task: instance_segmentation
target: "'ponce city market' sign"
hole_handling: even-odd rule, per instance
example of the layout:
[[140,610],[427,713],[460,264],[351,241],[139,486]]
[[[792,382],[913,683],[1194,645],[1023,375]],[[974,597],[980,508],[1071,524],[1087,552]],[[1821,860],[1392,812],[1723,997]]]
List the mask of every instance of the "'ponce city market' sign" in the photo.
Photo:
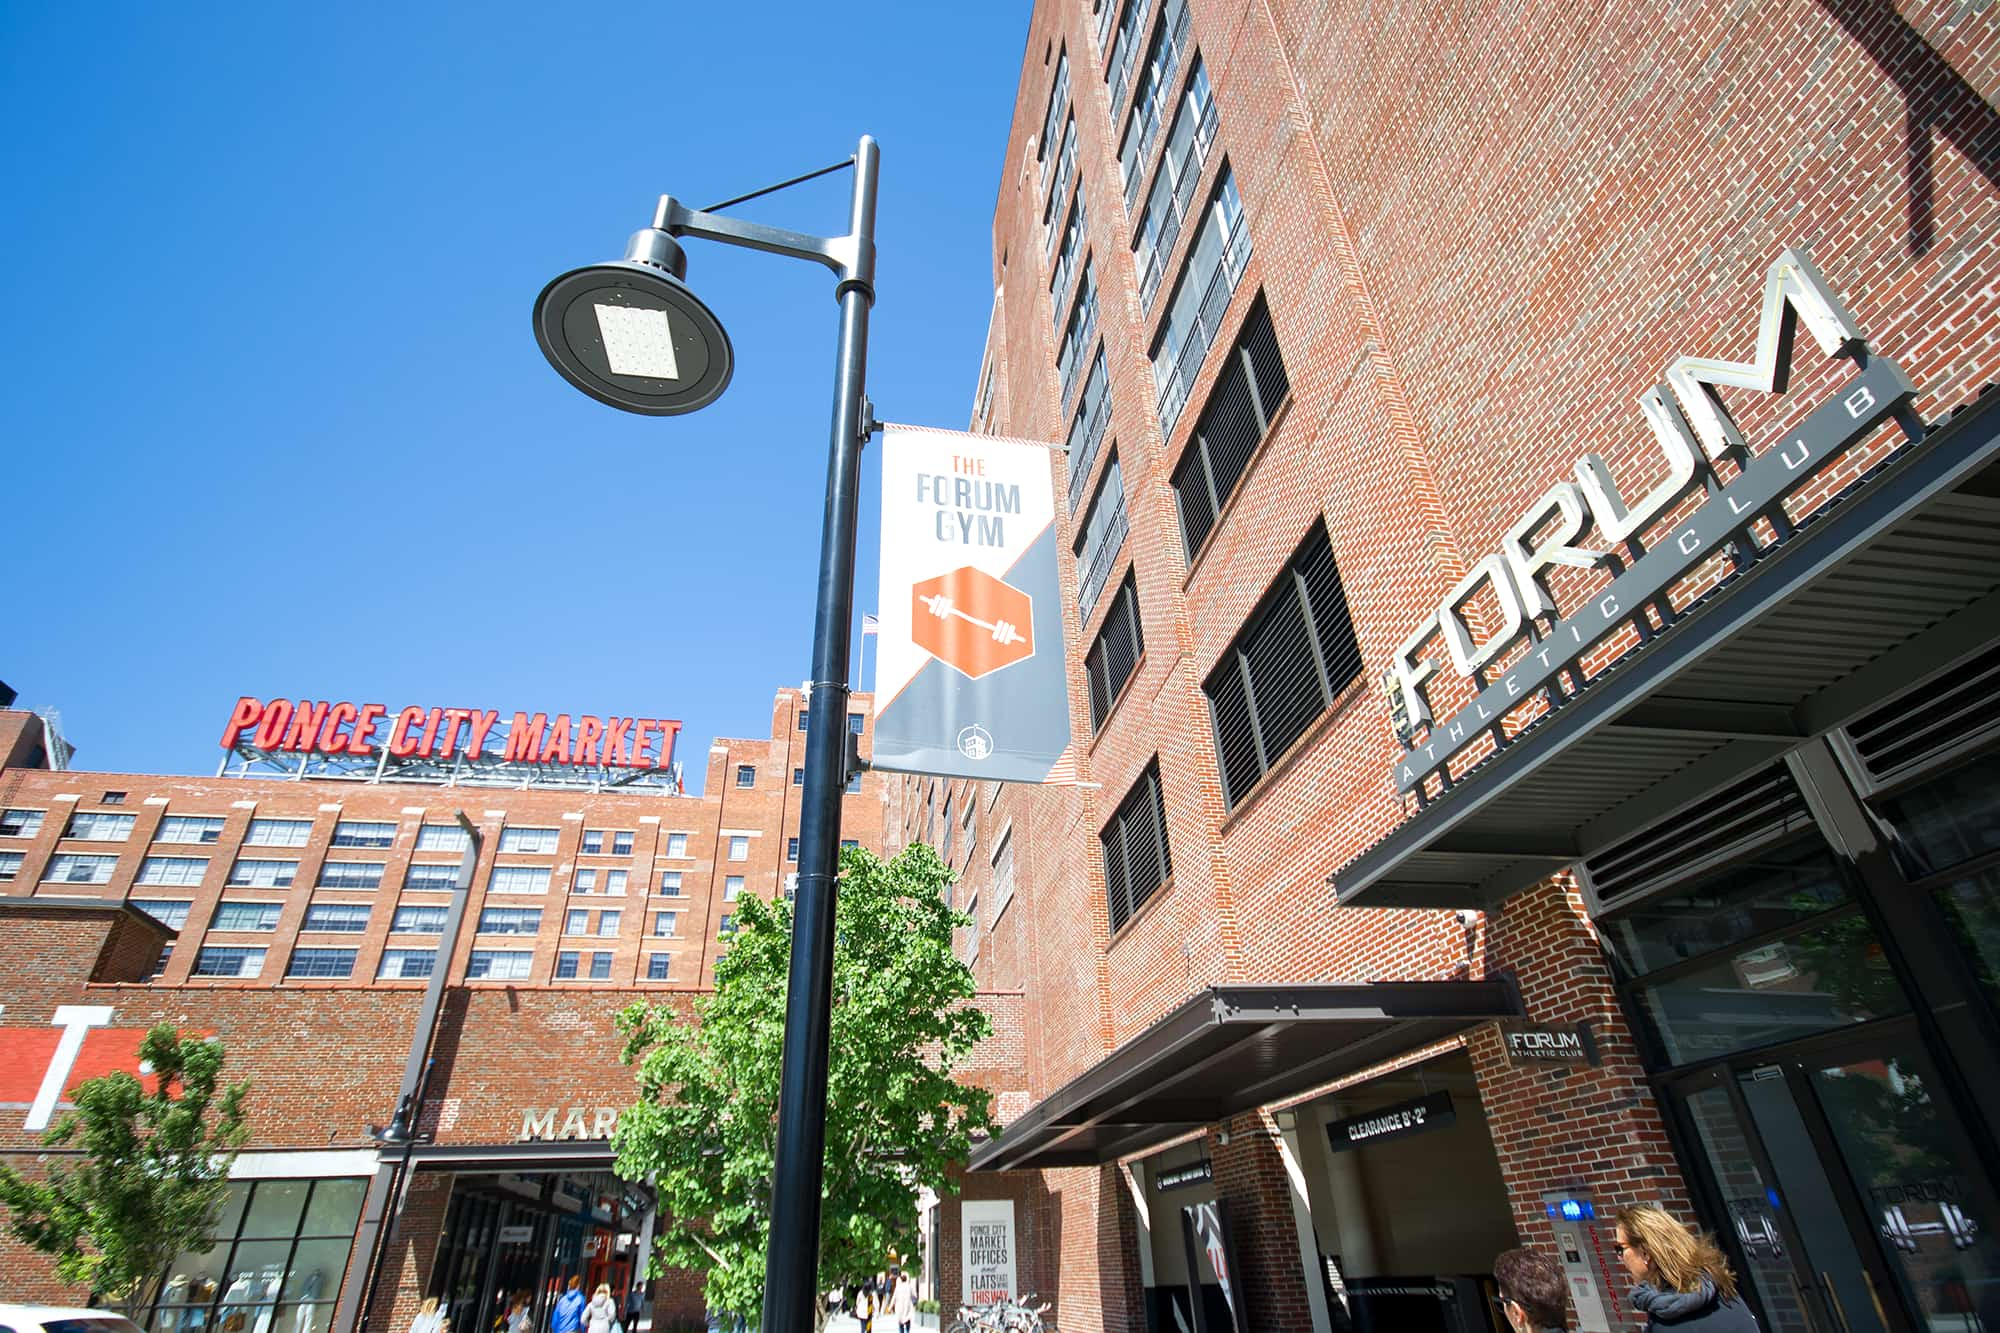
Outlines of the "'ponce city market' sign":
[[[1638,401],[1641,415],[1666,464],[1666,477],[1645,494],[1627,499],[1601,456],[1586,452],[1575,462],[1574,479],[1558,481],[1540,496],[1405,641],[1385,677],[1407,751],[1394,770],[1399,790],[1424,795],[1424,782],[1484,734],[1504,747],[1503,720],[1545,689],[1556,707],[1584,683],[1580,657],[1627,625],[1642,644],[1674,622],[1666,592],[1684,574],[1726,542],[1739,569],[1761,555],[1752,525],[1767,519],[1781,543],[1793,530],[1780,502],[1828,462],[1890,417],[1904,414],[1915,389],[1897,365],[1869,353],[1857,324],[1804,255],[1788,247],[1768,271],[1755,357],[1748,363],[1682,355]],[[1778,393],[1786,387],[1795,319],[1802,321],[1826,356],[1852,356],[1859,372],[1774,446],[1752,452],[1714,390],[1720,385]],[[1433,638],[1441,638],[1451,670],[1479,687],[1471,702],[1446,719],[1433,718],[1427,688],[1440,663],[1422,651]],[[1550,592],[1546,575],[1556,567],[1606,570],[1614,576],[1565,617]],[[1660,521],[1700,484],[1709,494],[1697,510],[1669,527]],[[1478,642],[1466,611],[1478,599],[1498,610]],[[1725,457],[1739,464],[1739,472],[1724,485],[1712,465]],[[1530,645],[1503,668],[1492,665],[1525,637]],[[1594,532],[1597,545],[1578,544]],[[1907,434],[1920,432],[1905,416]]]

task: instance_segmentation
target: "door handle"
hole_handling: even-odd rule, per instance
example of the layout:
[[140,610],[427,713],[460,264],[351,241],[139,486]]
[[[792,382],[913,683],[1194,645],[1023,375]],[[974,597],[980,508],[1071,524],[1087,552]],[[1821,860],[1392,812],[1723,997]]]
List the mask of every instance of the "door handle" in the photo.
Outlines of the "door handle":
[[1811,1305],[1804,1297],[1795,1275],[1787,1272],[1785,1276],[1793,1294],[1795,1306],[1801,1317],[1805,1320],[1809,1333],[1818,1333],[1817,1323],[1814,1318]]
[[1852,1333],[1852,1327],[1845,1313],[1829,1273],[1823,1269],[1820,1275],[1828,1302],[1838,1320],[1843,1333]]
[[1864,1267],[1861,1271],[1869,1293],[1870,1297],[1882,1326],[1886,1329],[1889,1325],[1884,1308],[1875,1284],[1869,1271]]

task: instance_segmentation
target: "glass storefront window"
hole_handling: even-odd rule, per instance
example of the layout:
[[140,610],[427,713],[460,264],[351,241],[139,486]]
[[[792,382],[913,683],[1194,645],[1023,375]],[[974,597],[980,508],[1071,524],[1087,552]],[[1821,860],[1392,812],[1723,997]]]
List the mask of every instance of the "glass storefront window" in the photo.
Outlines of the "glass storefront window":
[[2000,867],[1944,884],[1933,891],[1934,899],[1981,988],[1995,1005],[2000,1007]]
[[183,1255],[172,1267],[149,1325],[154,1333],[327,1333],[367,1181],[358,1179],[244,1181],[232,1183],[217,1225],[218,1243],[206,1253]]
[[1606,925],[1605,940],[1628,976],[1640,976],[1812,918],[1848,902],[1851,891],[1825,844],[1817,837],[1732,868],[1686,889],[1638,905]]
[[1907,873],[1916,879],[2000,851],[2000,778],[2000,755],[1980,759],[1883,803],[1883,810],[1899,836],[1895,847]]
[[1908,1008],[1880,945],[1866,919],[1852,912],[1775,942],[1721,956],[1638,991],[1641,1007],[1670,1065],[1687,1064],[1896,1013]]

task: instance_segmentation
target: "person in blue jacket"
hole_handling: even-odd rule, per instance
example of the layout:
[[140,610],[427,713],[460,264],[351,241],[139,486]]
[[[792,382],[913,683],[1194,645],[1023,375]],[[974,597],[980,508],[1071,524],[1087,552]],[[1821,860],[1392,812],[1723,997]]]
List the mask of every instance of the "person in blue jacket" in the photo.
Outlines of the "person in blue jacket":
[[581,1278],[573,1274],[568,1280],[567,1289],[554,1305],[550,1321],[550,1333],[579,1333],[586,1303],[581,1291]]
[[1624,1268],[1636,1281],[1627,1298],[1632,1307],[1647,1316],[1647,1329],[1704,1330],[1708,1333],[1754,1333],[1760,1326],[1738,1294],[1736,1279],[1711,1237],[1696,1234],[1655,1205],[1635,1205],[1617,1211],[1614,1248]]

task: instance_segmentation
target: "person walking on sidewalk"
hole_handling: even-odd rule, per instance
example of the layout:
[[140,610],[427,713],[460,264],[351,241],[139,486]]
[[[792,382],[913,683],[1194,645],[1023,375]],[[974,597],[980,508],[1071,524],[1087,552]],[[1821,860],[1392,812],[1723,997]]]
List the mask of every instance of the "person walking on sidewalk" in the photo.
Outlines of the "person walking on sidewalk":
[[1494,1260],[1493,1274],[1500,1293],[1497,1303],[1515,1333],[1559,1333],[1567,1328],[1565,1312],[1567,1293],[1565,1279],[1557,1263],[1545,1253],[1528,1247],[1505,1251]]
[[556,1301],[550,1317],[550,1333],[580,1333],[586,1303],[580,1289],[582,1279],[578,1276],[572,1275],[568,1280],[564,1294]]
[[1635,1205],[1617,1211],[1614,1249],[1627,1273],[1637,1281],[1627,1296],[1631,1306],[1647,1315],[1649,1329],[1706,1330],[1710,1333],[1755,1333],[1759,1325],[1739,1296],[1734,1275],[1710,1236],[1696,1234],[1656,1205]]
[[600,1283],[593,1294],[593,1298],[585,1308],[584,1315],[586,1333],[611,1333],[617,1322],[617,1307],[608,1284]]
[[889,1268],[887,1277],[890,1291],[888,1298],[889,1311],[898,1324],[900,1333],[911,1333],[916,1311],[915,1284],[911,1278],[902,1274],[899,1265],[893,1265]]

